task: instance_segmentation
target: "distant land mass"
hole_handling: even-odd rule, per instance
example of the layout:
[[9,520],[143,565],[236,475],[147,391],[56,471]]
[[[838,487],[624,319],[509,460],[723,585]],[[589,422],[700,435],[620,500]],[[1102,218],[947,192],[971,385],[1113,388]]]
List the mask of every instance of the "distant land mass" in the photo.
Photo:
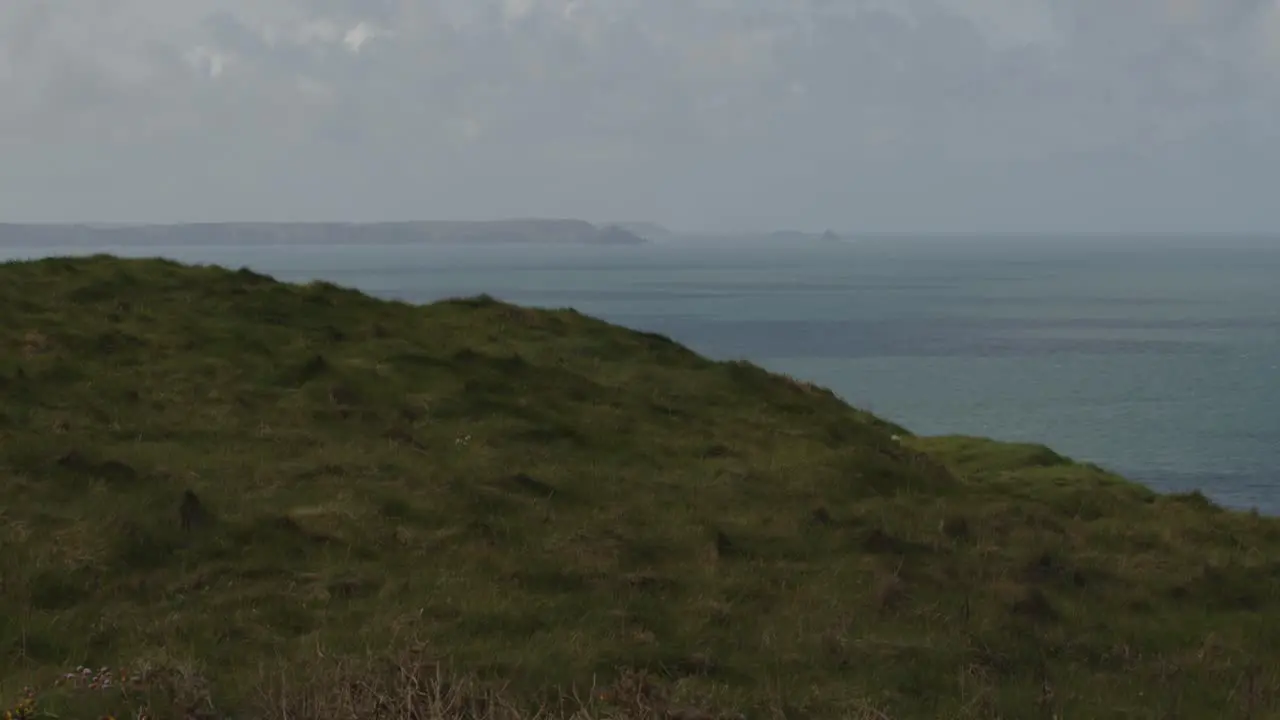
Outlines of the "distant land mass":
[[768,235],[768,239],[781,242],[838,242],[843,241],[843,237],[829,229],[819,234],[809,232],[789,230],[776,231]]
[[542,219],[512,219],[492,221],[437,221],[358,223],[296,223],[246,222],[159,224],[0,224],[0,246],[191,245],[209,244],[302,245],[359,243],[382,244],[493,244],[633,245],[647,243],[646,238],[623,227],[612,225],[597,226],[582,220]]
[[649,241],[658,242],[672,240],[680,238],[681,234],[657,223],[644,221],[612,223],[613,225]]
[[653,242],[693,243],[700,244],[720,244],[744,246],[768,246],[772,247],[810,245],[818,244],[823,245],[853,242],[851,237],[828,230],[821,232],[814,232],[791,230],[697,233],[670,233],[665,236],[658,236],[645,230],[637,224],[628,224],[623,226]]
[[650,242],[663,243],[671,242],[675,243],[692,242],[697,243],[720,242],[730,242],[742,244],[766,244],[770,245],[849,242],[849,238],[829,229],[822,232],[813,232],[793,230],[722,232],[684,232],[672,230],[660,224],[644,221],[613,222],[616,226]]

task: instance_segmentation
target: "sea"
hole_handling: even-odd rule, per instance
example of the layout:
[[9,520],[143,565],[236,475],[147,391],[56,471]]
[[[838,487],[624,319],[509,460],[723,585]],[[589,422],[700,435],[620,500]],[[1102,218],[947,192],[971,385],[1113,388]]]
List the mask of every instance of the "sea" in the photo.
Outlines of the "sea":
[[1041,443],[1078,460],[1093,462],[1166,493],[1198,490],[1224,506],[1280,516],[1280,239],[1192,237],[926,237],[885,236],[824,243],[670,242],[631,246],[220,245],[0,248],[0,257],[15,258],[104,252],[251,268],[290,281],[325,279],[379,296],[419,302],[483,293],[529,306],[570,307],[624,326],[662,333],[714,359],[743,359],[826,386],[848,401],[924,434],[963,434]]

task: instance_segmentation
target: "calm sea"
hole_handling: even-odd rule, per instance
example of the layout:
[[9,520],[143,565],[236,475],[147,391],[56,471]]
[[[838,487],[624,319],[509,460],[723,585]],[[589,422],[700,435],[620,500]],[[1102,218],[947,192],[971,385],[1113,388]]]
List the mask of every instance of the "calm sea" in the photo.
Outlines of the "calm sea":
[[[1093,461],[1163,491],[1201,490],[1225,505],[1280,515],[1280,241],[1063,239],[998,240],[881,238],[840,245],[781,248],[699,245],[592,248],[508,246],[483,248],[388,246],[94,248],[124,255],[161,255],[181,260],[250,267],[289,280],[323,278],[383,296],[418,301],[485,292],[509,301],[539,306],[570,307],[625,325],[664,333],[716,359],[742,358],[828,386],[850,401],[925,434],[960,433],[1043,443],[1078,459]],[[44,247],[40,251],[0,250],[9,257],[86,252]]]

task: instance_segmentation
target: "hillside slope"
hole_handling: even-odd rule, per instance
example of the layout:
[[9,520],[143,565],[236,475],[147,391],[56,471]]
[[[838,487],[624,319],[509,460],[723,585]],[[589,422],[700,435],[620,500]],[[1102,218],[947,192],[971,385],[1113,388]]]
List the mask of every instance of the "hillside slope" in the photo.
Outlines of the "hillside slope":
[[[197,696],[239,716],[339,717],[322,704],[365,685],[323,674],[365,656],[369,667],[412,648],[530,708],[571,687],[613,688],[586,700],[596,715],[663,701],[623,697],[636,685],[670,694],[670,703],[762,717],[1277,717],[1280,702],[1280,519],[1223,511],[1198,496],[1162,496],[1041,448],[970,438],[923,438],[844,404],[827,391],[740,363],[713,363],[664,338],[618,328],[571,311],[528,310],[482,297],[417,306],[383,301],[324,283],[287,285],[249,271],[100,257],[0,264],[0,698],[12,705],[22,685],[34,685],[46,707],[123,711],[147,701],[158,718]],[[79,665],[164,669],[186,689],[93,695],[48,689],[53,678]]]

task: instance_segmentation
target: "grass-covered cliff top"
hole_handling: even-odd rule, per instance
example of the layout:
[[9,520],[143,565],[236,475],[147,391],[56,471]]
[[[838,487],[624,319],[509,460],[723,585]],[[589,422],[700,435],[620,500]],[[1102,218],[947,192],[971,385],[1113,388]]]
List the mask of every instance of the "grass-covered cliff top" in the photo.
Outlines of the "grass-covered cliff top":
[[[571,311],[528,310],[482,297],[417,306],[383,301],[328,284],[290,285],[248,271],[100,257],[0,264],[0,702],[13,709],[31,685],[37,714],[133,716],[147,703],[152,717],[405,718],[443,697],[477,700],[441,713],[448,718],[550,708],[556,717],[701,717],[687,708],[764,717],[943,718],[1278,717],[1280,700],[1280,519],[1220,510],[1200,496],[1163,496],[1042,448],[959,437],[923,438],[848,406],[827,391],[741,363],[712,362],[662,337],[622,329]],[[87,691],[57,677],[80,666],[112,668],[111,688]]]

